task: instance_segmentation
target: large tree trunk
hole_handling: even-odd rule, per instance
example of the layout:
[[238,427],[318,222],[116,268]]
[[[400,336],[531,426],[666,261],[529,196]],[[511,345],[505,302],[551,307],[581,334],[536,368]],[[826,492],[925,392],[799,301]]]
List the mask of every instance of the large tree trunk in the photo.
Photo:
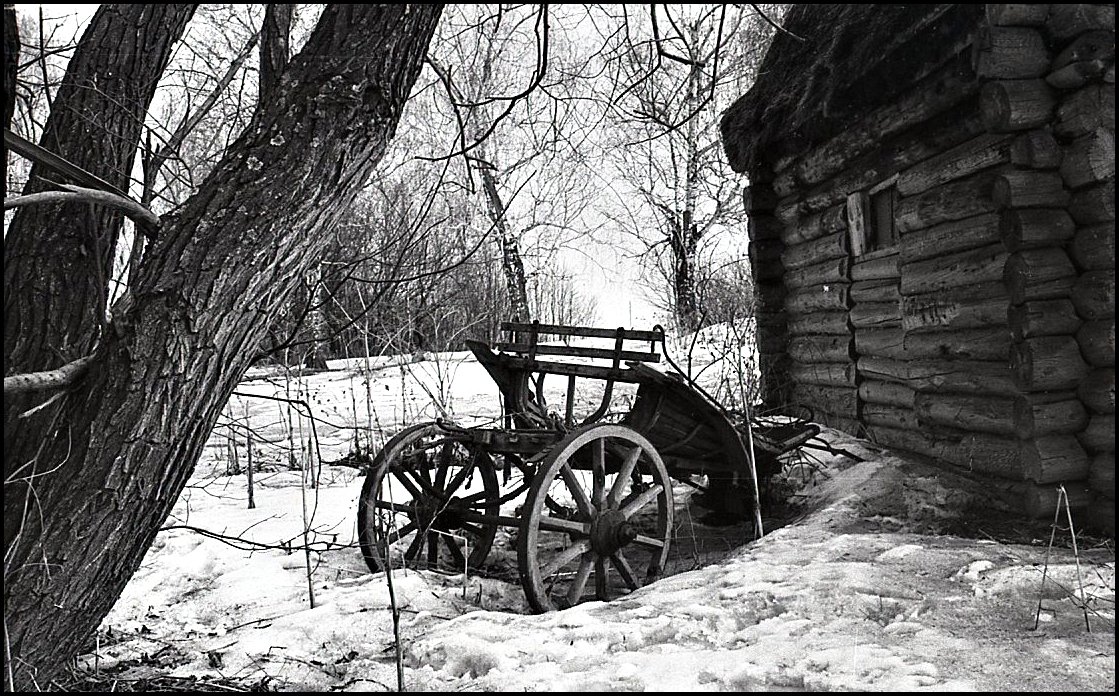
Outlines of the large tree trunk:
[[[117,310],[87,373],[65,393],[51,419],[29,418],[5,448],[5,615],[15,689],[27,689],[50,678],[74,654],[114,603],[177,499],[226,400],[247,367],[272,318],[313,263],[342,214],[387,148],[442,8],[437,5],[333,5],[327,8],[303,51],[289,64],[272,98],[264,104],[197,193],[169,220],[147,253],[129,302]],[[49,259],[52,248],[40,242],[35,251]]]
[[[108,279],[122,214],[107,208],[91,209],[88,204],[67,203],[18,207],[4,240],[5,347],[6,372],[47,370],[87,354],[98,339],[108,294]],[[39,144],[123,190],[127,191],[144,120],[159,78],[196,5],[121,5],[101,5],[77,46]],[[33,165],[25,194],[53,188],[47,181],[60,179],[56,172],[40,164]]]

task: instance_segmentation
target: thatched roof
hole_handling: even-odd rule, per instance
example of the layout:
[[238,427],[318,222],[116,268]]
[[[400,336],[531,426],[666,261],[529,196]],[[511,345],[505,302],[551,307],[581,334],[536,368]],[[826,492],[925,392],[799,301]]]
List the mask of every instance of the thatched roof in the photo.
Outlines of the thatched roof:
[[954,54],[974,31],[983,12],[984,5],[879,5],[799,4],[790,9],[783,25],[786,31],[777,34],[764,59],[754,86],[725,112],[721,125],[724,148],[734,170],[753,173],[783,154],[795,154],[835,134],[859,116],[897,97],[922,71]]

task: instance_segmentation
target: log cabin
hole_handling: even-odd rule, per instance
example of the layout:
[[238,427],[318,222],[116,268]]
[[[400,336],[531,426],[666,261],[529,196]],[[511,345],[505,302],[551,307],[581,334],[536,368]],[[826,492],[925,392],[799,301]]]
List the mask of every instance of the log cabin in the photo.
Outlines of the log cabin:
[[755,285],[764,402],[771,407],[808,406],[822,424],[935,459],[939,465],[991,483],[990,490],[1032,516],[1053,516],[1062,484],[1076,515],[1114,534],[1115,439],[1114,5],[1034,4],[820,5],[794,5],[762,61],[756,83],[727,110],[720,121],[724,148],[732,168],[749,179],[744,191]]

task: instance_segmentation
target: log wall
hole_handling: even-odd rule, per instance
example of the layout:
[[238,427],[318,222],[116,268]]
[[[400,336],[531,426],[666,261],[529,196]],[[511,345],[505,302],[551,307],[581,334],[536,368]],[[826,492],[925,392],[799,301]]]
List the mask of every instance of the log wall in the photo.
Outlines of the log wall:
[[[773,171],[755,172],[747,206],[768,235],[751,235],[751,254],[758,272],[759,324],[784,333],[784,343],[768,341],[761,364],[774,377],[765,392],[770,403],[795,403],[812,408],[819,420],[980,473],[1018,481],[1024,510],[1050,516],[1056,483],[1063,483],[1103,518],[1114,517],[1114,28],[1100,25],[1114,7],[1041,5],[987,5],[987,17],[964,52],[930,68],[897,102],[865,114],[844,134],[772,163]],[[898,244],[888,249],[864,251],[857,197],[882,182],[894,182]]]
[[1084,453],[1087,484],[1091,492],[1090,515],[1096,525],[1114,533],[1114,370],[1115,336],[1114,105],[1114,5],[1053,5],[1044,27],[1054,57],[1044,78],[1054,94],[1055,111],[1053,134],[1062,154],[1058,171],[1069,200],[1067,210],[1070,223],[1061,234],[1070,236],[1052,245],[1068,254],[1069,305],[1062,305],[1063,314],[1076,316],[1080,323],[1074,332],[1069,325],[1060,333],[1061,351],[1078,353],[1065,358],[1067,380],[1077,379],[1075,398],[1067,402],[1076,405],[1083,426],[1075,433],[1080,450]]

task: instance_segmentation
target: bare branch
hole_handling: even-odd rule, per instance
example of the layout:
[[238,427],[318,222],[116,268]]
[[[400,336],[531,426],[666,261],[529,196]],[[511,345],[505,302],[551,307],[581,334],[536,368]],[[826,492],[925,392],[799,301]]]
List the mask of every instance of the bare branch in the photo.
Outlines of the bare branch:
[[69,386],[82,376],[88,370],[94,359],[94,355],[90,354],[52,370],[30,373],[11,375],[4,378],[3,392],[6,397],[11,394],[45,391]]
[[104,205],[118,210],[134,221],[146,236],[154,239],[161,224],[160,218],[151,211],[132,199],[105,191],[68,184],[60,184],[66,191],[47,191],[11,197],[3,201],[5,210],[27,205],[61,202],[84,202]]

